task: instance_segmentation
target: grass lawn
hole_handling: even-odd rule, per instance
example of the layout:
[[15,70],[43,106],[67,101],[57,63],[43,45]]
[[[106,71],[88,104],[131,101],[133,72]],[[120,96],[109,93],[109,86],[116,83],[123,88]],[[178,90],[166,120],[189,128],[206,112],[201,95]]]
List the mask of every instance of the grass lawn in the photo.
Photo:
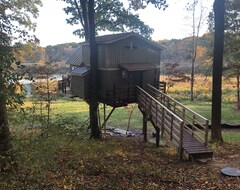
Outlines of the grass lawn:
[[[240,124],[240,110],[236,110],[236,108],[234,104],[232,103],[223,103],[222,106],[222,123],[233,124]],[[202,115],[208,119],[211,120],[211,102],[196,100],[192,102],[192,101],[185,100],[180,102],[182,102],[182,103],[193,110]]]
[[[88,119],[89,117],[88,105],[82,100],[78,99],[61,99],[63,100],[53,101],[51,106],[52,110],[52,116],[54,119],[57,115],[59,116],[77,119],[76,123],[82,123]],[[109,120],[107,124],[108,126],[121,128],[126,130],[128,126],[128,120],[132,109],[133,111],[130,121],[130,130],[137,128],[142,128],[142,115],[138,108],[136,104],[132,104],[133,107],[126,107],[116,108]],[[240,124],[240,111],[235,110],[233,104],[229,103],[223,103],[222,110],[222,123],[235,124]],[[198,100],[191,102],[193,101],[183,100],[182,103],[210,120],[211,120],[211,103]],[[223,137],[226,142],[239,141],[240,139],[240,133],[236,132],[223,130]],[[103,105],[99,105],[100,118],[102,124],[103,121]],[[107,115],[111,112],[112,107],[107,107]],[[148,121],[149,129],[154,130],[150,122]],[[31,103],[26,101],[25,106],[31,105]]]

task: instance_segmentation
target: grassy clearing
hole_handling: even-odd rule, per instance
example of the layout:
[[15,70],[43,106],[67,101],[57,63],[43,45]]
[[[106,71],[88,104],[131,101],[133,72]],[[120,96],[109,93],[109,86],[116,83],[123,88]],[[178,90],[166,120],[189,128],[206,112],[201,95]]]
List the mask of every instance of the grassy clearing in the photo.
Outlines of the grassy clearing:
[[[60,115],[66,117],[76,117],[82,122],[88,119],[89,117],[89,109],[88,104],[83,101],[84,100],[76,99],[63,99],[61,100],[53,101],[51,105],[51,113],[53,118]],[[112,115],[108,121],[108,125],[114,127],[116,127],[127,128],[128,124],[128,119],[130,116],[130,112],[132,109],[134,110],[132,114],[130,122],[130,126],[133,128],[140,128],[142,125],[142,115],[140,111],[138,110],[137,105],[133,104],[131,108],[127,107],[116,108]],[[99,105],[99,110],[101,123],[103,123],[103,105]],[[24,108],[30,107],[32,106],[32,102],[30,101],[26,101],[24,105]],[[106,110],[106,114],[107,116],[110,112],[112,108],[108,106]]]
[[[223,103],[222,106],[222,123],[235,124],[240,124],[240,110],[236,110],[235,105],[236,104],[230,103]],[[207,101],[195,100],[194,102],[187,100],[183,100],[182,103],[193,110],[202,115],[211,121],[211,102]]]
[[[73,123],[71,127],[75,128],[88,119],[89,117],[88,105],[84,101],[77,99],[61,99],[63,100],[53,101],[52,106],[52,118],[59,120],[55,123],[59,123],[62,127],[62,125],[68,126],[67,125],[68,120],[72,120]],[[130,116],[130,112],[133,108],[121,107],[123,108],[118,108],[114,111],[107,124],[112,127],[116,127],[124,129],[127,129],[129,116]],[[240,122],[239,118],[240,112],[235,110],[233,103],[223,103],[222,110],[222,123],[235,124],[239,124]],[[192,102],[188,100],[183,100],[182,103],[194,110],[200,114],[211,120],[211,102],[205,101],[195,100],[197,101]],[[142,129],[142,113],[138,110],[137,105],[133,105],[134,110],[132,116],[130,120],[130,130],[137,128]],[[223,130],[223,135],[224,141],[229,142],[239,141],[240,137],[240,133],[231,131],[228,132]],[[101,124],[103,121],[103,106],[100,104],[99,108],[101,120]],[[152,127],[150,122],[148,122],[149,128],[150,130],[154,131],[154,128]],[[111,111],[112,107],[107,107],[107,115]],[[24,106],[30,106],[32,102],[26,102]],[[73,127],[74,123],[77,126]]]
[[237,130],[223,130],[222,133],[224,141],[224,142],[233,143],[240,143],[240,131],[239,129]]
[[[196,75],[195,79],[194,90],[194,94],[195,100],[207,101],[211,101],[212,95],[211,96],[212,84],[212,78],[210,77],[206,77],[208,78],[198,75]],[[236,80],[234,79],[229,79],[223,78],[222,89],[222,99],[223,103],[236,103],[236,93],[237,95],[236,88]],[[170,95],[179,100],[185,100],[190,99],[190,82],[175,82],[172,87],[169,87],[168,92]],[[166,80],[166,77],[162,76],[162,80]],[[168,81],[166,81],[169,85]]]

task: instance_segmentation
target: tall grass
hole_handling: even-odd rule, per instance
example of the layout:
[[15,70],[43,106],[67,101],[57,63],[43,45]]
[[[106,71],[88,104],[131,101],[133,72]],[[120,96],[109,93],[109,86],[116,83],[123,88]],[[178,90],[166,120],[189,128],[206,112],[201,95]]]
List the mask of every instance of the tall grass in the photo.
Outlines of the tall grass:
[[[212,92],[211,94],[212,86],[212,78],[210,77],[207,78],[199,75],[197,75],[195,79],[194,92],[194,101],[190,101],[190,82],[175,82],[173,86],[169,88],[167,93],[185,105],[189,107],[210,120],[211,120],[211,110]],[[236,124],[240,124],[240,110],[237,110],[236,101],[237,101],[236,96],[236,79],[229,79],[223,78],[222,91],[222,123]]]

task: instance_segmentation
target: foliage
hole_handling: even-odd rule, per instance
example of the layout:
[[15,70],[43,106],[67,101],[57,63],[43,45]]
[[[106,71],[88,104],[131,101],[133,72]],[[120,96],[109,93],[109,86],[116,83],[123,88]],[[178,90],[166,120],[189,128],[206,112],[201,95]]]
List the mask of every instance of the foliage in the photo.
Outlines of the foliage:
[[[34,83],[35,91],[33,92],[35,99],[36,97],[36,102],[39,102],[42,110],[43,109],[46,108],[47,112],[46,127],[49,128],[51,108],[52,101],[56,99],[56,97],[58,90],[58,82],[53,78],[51,78],[51,77],[54,72],[54,68],[53,70],[54,65],[49,62],[45,62],[37,68],[37,77],[39,81],[38,81]],[[41,113],[42,113],[42,111],[41,109]]]
[[161,9],[162,7],[164,11],[168,6],[166,3],[166,0],[141,0],[143,1],[135,0],[127,0],[131,3],[129,3],[129,7],[135,10],[143,9],[147,7],[147,6],[151,4],[155,6],[155,8]]
[[[13,40],[18,41],[36,40],[34,35],[32,39],[28,32],[34,29],[35,25],[30,18],[38,16],[38,5],[41,5],[41,0],[35,0],[34,2],[26,0],[15,0],[11,1],[5,0],[0,1],[0,90],[1,88],[0,95],[0,161],[1,163],[0,168],[1,172],[6,171],[12,169],[9,165],[14,162],[13,155],[11,149],[11,141],[9,128],[8,124],[7,105],[16,106],[16,104],[21,104],[22,102],[21,96],[17,94],[16,89],[20,86],[18,81],[20,80],[25,73],[23,71],[23,66],[21,66],[20,62],[15,59],[13,50],[11,46]],[[15,61],[16,65],[13,65]]]
[[[201,0],[195,0],[191,3],[188,3],[187,7],[186,5],[186,10],[189,12],[191,16],[188,18],[186,19],[189,19],[191,23],[192,37],[192,45],[190,50],[191,67],[190,92],[190,98],[193,102],[194,98],[194,88],[195,74],[196,60],[199,52],[198,50],[198,46],[199,34],[205,19],[204,20],[205,14],[205,9]],[[199,10],[200,8],[198,15],[197,14],[198,5],[200,7]]]
[[240,19],[240,1],[238,0],[229,0],[231,1],[227,1],[226,7],[225,26],[226,31],[225,38],[225,53],[226,61],[225,72],[227,76],[232,77],[236,77],[237,81],[236,87],[237,95],[237,108],[240,109],[240,44],[240,29],[239,25]]
[[[139,33],[145,37],[149,38],[153,31],[154,30],[140,20],[138,15],[131,12],[132,8],[136,9],[145,8],[145,4],[149,4],[149,3],[153,4],[158,8],[160,8],[166,4],[166,1],[160,0],[162,1],[141,1],[141,6],[138,1],[131,1],[129,9],[125,8],[123,4],[120,0],[99,0],[95,2],[95,16],[96,32],[103,31],[115,31],[119,32],[132,31]],[[88,0],[82,0],[78,1],[74,0],[62,0],[68,4],[68,5],[64,10],[66,14],[71,15],[71,17],[67,19],[67,23],[74,25],[80,24],[83,27],[74,31],[73,33],[81,37],[85,37],[86,40],[89,39],[88,8]]]
[[[162,52],[162,60],[163,64],[167,63],[171,63],[173,64],[178,63],[179,65],[179,69],[186,74],[192,73],[191,72],[191,54],[190,50],[192,47],[192,37],[185,37],[187,38],[180,39],[162,40],[158,41],[158,43],[167,48]],[[209,39],[209,34],[207,33],[202,36],[198,38],[197,54],[196,59],[195,72],[196,74],[200,73],[204,74],[206,69],[206,64],[204,64],[209,62],[209,60],[208,53],[212,46],[211,47],[211,42]]]
[[34,63],[38,62],[42,59],[44,58],[45,50],[45,48],[39,47],[38,44],[32,42],[28,42],[26,43],[15,43],[13,47],[14,53],[14,55],[15,59],[16,59],[22,63]]

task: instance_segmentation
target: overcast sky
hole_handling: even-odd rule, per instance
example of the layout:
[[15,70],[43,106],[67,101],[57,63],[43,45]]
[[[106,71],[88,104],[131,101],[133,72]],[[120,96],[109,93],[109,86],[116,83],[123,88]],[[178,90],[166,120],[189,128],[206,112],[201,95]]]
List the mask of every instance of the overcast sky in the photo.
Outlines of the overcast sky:
[[[142,20],[151,27],[154,28],[154,32],[152,36],[152,40],[171,39],[180,39],[191,35],[192,30],[189,22],[186,18],[187,14],[185,8],[186,5],[189,0],[167,0],[169,7],[165,11],[156,9],[152,6],[150,6],[144,10],[138,12],[139,15]],[[39,17],[37,21],[38,26],[36,32],[37,37],[40,39],[40,45],[44,47],[48,45],[53,45],[71,42],[80,42],[84,39],[80,39],[72,34],[73,31],[79,27],[77,26],[72,26],[66,23],[67,16],[63,10],[65,3],[61,1],[53,0],[42,0],[44,6],[40,8],[40,12]],[[203,4],[206,8],[206,12],[210,11],[214,0],[201,0],[205,2]],[[201,34],[207,31],[207,26],[202,28]]]

